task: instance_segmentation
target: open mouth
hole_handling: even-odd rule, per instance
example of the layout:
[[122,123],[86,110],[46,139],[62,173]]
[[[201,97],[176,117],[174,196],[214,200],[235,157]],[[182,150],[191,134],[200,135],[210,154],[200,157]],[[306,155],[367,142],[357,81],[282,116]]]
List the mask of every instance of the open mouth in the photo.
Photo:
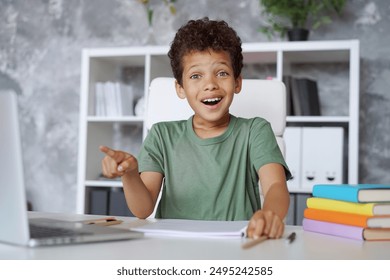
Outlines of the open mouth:
[[222,99],[221,97],[216,97],[218,98],[211,98],[202,100],[202,103],[206,105],[215,105],[219,103]]

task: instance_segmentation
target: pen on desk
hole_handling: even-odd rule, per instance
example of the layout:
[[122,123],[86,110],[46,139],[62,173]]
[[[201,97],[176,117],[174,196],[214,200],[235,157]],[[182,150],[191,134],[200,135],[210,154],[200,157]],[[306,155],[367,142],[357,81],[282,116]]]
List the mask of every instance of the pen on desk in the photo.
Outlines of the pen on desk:
[[296,233],[294,232],[292,232],[286,239],[286,241],[290,244],[294,241],[296,237]]
[[116,217],[104,217],[106,218],[102,218],[90,220],[84,221],[85,224],[92,224],[96,225],[105,226],[114,225],[122,223],[124,221],[114,218]]
[[254,239],[250,239],[250,240],[243,243],[241,247],[243,248],[241,249],[247,249],[252,247],[264,241],[269,237],[265,236],[261,236],[261,237]]

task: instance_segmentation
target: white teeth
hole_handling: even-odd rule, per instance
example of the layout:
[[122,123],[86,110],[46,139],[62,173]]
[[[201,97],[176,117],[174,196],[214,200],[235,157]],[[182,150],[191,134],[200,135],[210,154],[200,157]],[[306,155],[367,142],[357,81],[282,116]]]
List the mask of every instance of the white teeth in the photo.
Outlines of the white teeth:
[[208,99],[205,99],[201,102],[216,102],[221,100],[223,98],[212,98]]

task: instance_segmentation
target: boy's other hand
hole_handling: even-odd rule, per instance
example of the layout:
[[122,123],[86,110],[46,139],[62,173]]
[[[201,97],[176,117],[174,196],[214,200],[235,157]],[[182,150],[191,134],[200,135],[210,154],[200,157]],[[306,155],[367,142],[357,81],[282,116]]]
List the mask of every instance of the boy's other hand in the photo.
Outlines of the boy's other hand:
[[247,229],[247,236],[254,239],[258,238],[263,235],[273,239],[282,237],[284,230],[284,223],[280,217],[273,212],[269,210],[260,210],[255,212],[249,222]]
[[102,171],[104,176],[108,178],[113,178],[125,175],[127,173],[134,171],[138,172],[138,163],[135,157],[128,153],[118,150],[114,150],[106,146],[99,146],[100,151],[106,154],[102,161]]

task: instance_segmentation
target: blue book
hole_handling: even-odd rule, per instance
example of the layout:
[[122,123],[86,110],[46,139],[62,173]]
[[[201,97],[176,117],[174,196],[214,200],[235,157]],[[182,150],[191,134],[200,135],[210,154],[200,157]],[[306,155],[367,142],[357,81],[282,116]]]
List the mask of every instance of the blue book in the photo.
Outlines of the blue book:
[[313,188],[312,195],[316,197],[338,200],[360,203],[377,202],[390,202],[390,185],[374,184],[320,184],[318,185],[314,185]]

